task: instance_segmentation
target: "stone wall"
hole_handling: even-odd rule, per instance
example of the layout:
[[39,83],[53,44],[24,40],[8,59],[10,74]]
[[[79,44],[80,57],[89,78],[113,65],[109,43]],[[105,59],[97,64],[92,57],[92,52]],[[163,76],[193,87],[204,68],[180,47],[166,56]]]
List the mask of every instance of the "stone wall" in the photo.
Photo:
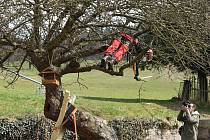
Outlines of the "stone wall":
[[119,140],[180,140],[180,137],[178,133],[178,122],[174,121],[164,121],[160,120],[144,119],[138,118],[130,119],[123,118],[115,120],[114,120],[110,122],[110,126],[115,130]]
[[210,119],[203,119],[201,120],[200,121],[199,128],[198,139],[201,140],[210,140]]
[[[135,119],[127,119],[123,118],[125,119],[113,120],[111,123],[117,134],[119,140],[181,140],[181,138],[178,132],[178,129],[180,125],[175,121],[170,121],[170,122],[159,120],[155,120]],[[199,125],[198,140],[210,140],[210,119],[201,119]]]
[[[123,118],[125,119],[120,119],[111,121],[107,124],[110,126],[115,130],[114,132],[117,136],[119,140],[173,140],[173,139],[170,138],[175,138],[174,140],[178,140],[177,125],[170,125],[169,123],[161,121],[162,120],[137,119],[127,119]],[[31,140],[45,140],[50,138],[50,135],[52,131],[52,126],[55,124],[51,121],[43,117],[39,117],[35,116],[35,117],[30,116],[28,117],[22,118],[15,120],[4,119],[0,120],[0,140],[26,140],[24,139]],[[66,132],[64,140],[66,139],[71,140],[72,136],[70,132],[68,131]],[[86,139],[81,139],[81,137],[80,136],[80,140],[88,140]]]
[[168,129],[163,130],[151,129],[149,131],[149,135],[144,139],[147,140],[181,140],[181,138],[179,134],[178,133],[177,129],[171,130],[166,130]]
[[[108,125],[114,129],[119,140],[182,140],[178,132],[179,124],[175,121],[167,121],[157,120],[145,119],[135,118],[131,119],[125,118],[120,118],[122,119],[117,119],[109,122]],[[24,139],[33,140],[44,140],[49,139],[52,130],[53,122],[43,117],[38,117],[27,117],[15,120],[0,119],[0,140],[8,140],[6,139],[15,140],[26,140]],[[210,120],[205,120],[200,120],[198,140],[210,140]],[[72,138],[72,134],[68,131],[65,135],[64,140],[69,140]]]
[[[0,119],[0,140],[49,140],[52,132],[52,127],[54,126],[54,122],[42,116],[43,117],[35,116],[27,116],[23,118],[11,119]],[[72,134],[69,130],[66,134],[65,132],[65,139],[63,140],[70,140],[74,137],[72,137]]]

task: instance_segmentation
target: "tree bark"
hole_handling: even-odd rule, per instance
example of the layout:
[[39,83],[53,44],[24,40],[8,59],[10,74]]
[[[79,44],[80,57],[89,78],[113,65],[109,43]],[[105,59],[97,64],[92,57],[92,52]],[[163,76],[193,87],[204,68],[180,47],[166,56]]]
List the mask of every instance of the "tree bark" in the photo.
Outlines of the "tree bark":
[[[79,140],[90,140],[116,140],[118,139],[117,136],[112,128],[107,125],[108,123],[104,120],[98,117],[92,115],[86,112],[83,112],[78,110],[76,114],[77,122],[77,131],[79,138]],[[57,88],[56,88],[52,86],[46,86],[46,96],[44,109],[44,113],[45,117],[54,121],[57,121],[59,115],[63,100],[63,93],[58,86]],[[66,122],[64,126],[67,129],[74,132],[74,128],[73,119],[71,119]],[[66,119],[65,117],[64,120]]]
[[184,101],[185,101],[190,99],[190,95],[191,91],[190,93],[191,89],[191,84],[190,80],[184,80],[184,84],[182,92],[182,97],[180,98]]
[[52,86],[45,86],[46,88],[45,102],[44,109],[44,113],[45,117],[50,119],[54,121],[57,121],[60,111],[61,105],[62,105],[63,97],[63,92],[57,88],[56,88]]
[[208,83],[207,76],[204,72],[200,71],[198,71],[198,75],[199,89],[200,101],[203,103],[207,103],[208,101]]

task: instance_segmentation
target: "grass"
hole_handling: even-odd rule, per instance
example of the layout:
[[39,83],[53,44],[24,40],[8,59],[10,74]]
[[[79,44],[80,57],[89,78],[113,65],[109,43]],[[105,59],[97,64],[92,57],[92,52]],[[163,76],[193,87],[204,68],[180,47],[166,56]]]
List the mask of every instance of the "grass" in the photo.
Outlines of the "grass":
[[[127,70],[124,77],[118,77],[112,76],[95,71],[91,72],[87,74],[81,74],[80,77],[82,78],[81,82],[85,83],[86,86],[88,86],[88,89],[83,88],[77,84],[71,85],[67,84],[73,82],[77,79],[77,75],[67,75],[63,80],[66,89],[70,89],[73,94],[77,95],[77,105],[78,107],[91,112],[96,115],[100,116],[107,119],[112,119],[116,117],[149,117],[155,118],[174,117],[177,113],[177,111],[168,108],[172,106],[170,99],[178,94],[179,82],[177,81],[166,80],[165,77],[154,79],[156,78],[148,79],[144,82],[138,82],[133,79],[132,70]],[[157,74],[153,73],[146,71],[148,72],[141,72],[142,76],[146,76],[151,75],[155,76]],[[139,100],[139,89],[142,85],[141,96]]]
[[[132,69],[128,69],[125,73],[125,76],[121,77],[111,76],[98,71],[94,71],[87,73],[81,73],[78,80],[78,74],[71,74],[63,76],[62,80],[64,88],[71,91],[71,94],[75,94],[77,96],[76,105],[78,108],[92,113],[105,119],[110,120],[117,117],[133,117],[156,118],[163,119],[167,117],[176,118],[178,111],[179,102],[170,100],[172,97],[177,96],[179,89],[179,84],[180,80],[176,74],[174,80],[169,79],[166,73],[158,74],[160,73],[149,71],[144,71],[140,73],[141,77],[150,75],[154,78],[146,79],[143,83],[143,81],[138,82],[133,79]],[[14,88],[6,88],[2,87],[7,84],[0,75],[0,97],[0,117],[15,117],[24,115],[29,114],[35,114],[39,113],[43,114],[44,99],[44,95],[37,93],[37,85],[25,80],[20,79],[15,83]],[[40,80],[35,70],[29,71],[25,69],[22,73],[35,79]],[[208,113],[207,109],[203,107],[203,111]],[[140,95],[139,97],[139,90],[141,86]]]
[[18,80],[13,87],[6,88],[3,86],[7,86],[7,84],[1,77],[0,84],[1,84],[0,89],[0,117],[15,117],[28,114],[29,113],[38,113],[43,111],[44,97],[43,95],[39,96],[41,95],[37,92],[37,86],[33,84],[30,82],[23,80]]

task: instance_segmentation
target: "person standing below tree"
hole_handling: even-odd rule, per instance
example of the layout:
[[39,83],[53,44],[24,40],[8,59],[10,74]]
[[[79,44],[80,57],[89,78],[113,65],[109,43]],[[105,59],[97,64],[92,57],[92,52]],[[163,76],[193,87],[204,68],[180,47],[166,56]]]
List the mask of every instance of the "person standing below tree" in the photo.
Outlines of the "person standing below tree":
[[197,110],[197,106],[194,104],[187,102],[188,103],[183,103],[183,106],[182,104],[181,109],[177,117],[177,120],[183,122],[184,124],[179,131],[180,131],[181,139],[182,140],[197,140],[198,132],[199,120],[200,116]]

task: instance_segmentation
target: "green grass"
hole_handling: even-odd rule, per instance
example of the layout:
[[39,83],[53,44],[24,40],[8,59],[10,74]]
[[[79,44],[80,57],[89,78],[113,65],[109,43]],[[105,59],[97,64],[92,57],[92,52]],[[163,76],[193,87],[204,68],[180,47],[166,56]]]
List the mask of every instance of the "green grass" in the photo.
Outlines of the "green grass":
[[[83,110],[88,111],[96,115],[108,120],[118,117],[134,117],[157,118],[163,119],[167,117],[175,118],[178,112],[179,102],[170,100],[172,97],[177,96],[179,89],[179,84],[180,80],[176,74],[174,80],[170,80],[165,72],[162,75],[156,72],[148,71],[144,71],[140,73],[141,77],[146,76],[153,76],[153,78],[145,79],[145,82],[140,81],[138,82],[133,79],[133,74],[131,69],[125,71],[125,76],[121,77],[111,76],[98,71],[94,71],[86,73],[81,73],[78,80],[78,74],[69,74],[62,77],[63,85],[65,89],[71,91],[71,94],[75,94],[77,96],[76,105],[79,109]],[[34,84],[28,81],[20,79],[15,83],[14,88],[6,88],[2,87],[7,84],[0,75],[0,117],[15,117],[28,114],[35,114],[39,113],[43,114],[44,96],[37,93],[37,86]],[[29,71],[25,69],[22,73],[35,79],[40,80],[40,78],[35,70]],[[139,88],[142,87],[140,93],[140,100],[139,97]],[[205,107],[203,111],[209,113]]]
[[[31,114],[39,113],[43,112],[44,99],[44,95],[40,95],[38,91],[38,86],[26,80],[18,79],[18,81],[16,81],[14,85],[10,86],[7,88],[4,87],[9,85],[8,84],[3,78],[1,73],[0,78],[0,117],[15,117],[28,114],[30,113]],[[32,72],[28,72],[29,73],[31,73],[32,78],[39,78],[36,76],[34,71]],[[9,76],[6,80],[8,81],[9,80]],[[32,73],[33,73],[33,77],[32,74]],[[12,79],[11,77],[10,80]]]
[[[147,72],[141,72],[142,76],[147,76],[151,75],[155,77],[150,79],[145,79],[145,82],[138,82],[133,79],[132,70],[127,70],[124,77],[120,77],[112,76],[95,71],[88,73],[79,74],[82,79],[80,81],[88,87],[88,89],[84,88],[76,83],[72,85],[70,84],[77,80],[77,75],[68,75],[64,77],[63,81],[66,89],[71,90],[72,94],[76,94],[78,98],[76,103],[78,107],[91,112],[96,115],[100,116],[107,119],[111,119],[117,117],[148,117],[157,118],[174,117],[177,113],[177,111],[173,110],[173,104],[170,100],[172,97],[177,95],[179,87],[179,81],[172,81],[165,77],[163,77],[156,79],[157,73]],[[142,84],[141,96],[139,101],[139,89]],[[167,108],[170,107],[170,109]]]

